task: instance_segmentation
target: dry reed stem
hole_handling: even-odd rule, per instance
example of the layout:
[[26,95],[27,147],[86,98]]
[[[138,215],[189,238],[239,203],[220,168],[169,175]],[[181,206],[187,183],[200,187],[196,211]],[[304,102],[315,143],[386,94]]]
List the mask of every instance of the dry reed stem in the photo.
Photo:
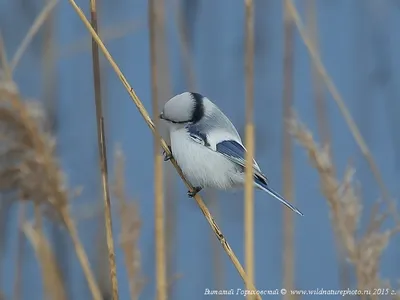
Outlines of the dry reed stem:
[[[125,77],[101,40],[93,29],[82,11],[77,5],[74,0],[68,0],[92,36],[96,41],[108,61],[116,73],[132,99],[146,123],[154,134],[158,136],[161,142],[161,146],[167,155],[172,155],[164,139],[162,139],[155,127],[154,124],[145,108],[133,89],[129,84]],[[242,266],[215,221],[200,196],[196,194],[195,199],[207,221],[221,243],[222,246],[247,286],[249,286],[255,290],[254,285],[249,280]],[[180,168],[174,159],[171,159],[171,162],[174,166],[187,187],[193,192],[193,188],[185,178]],[[262,299],[258,294],[256,299]]]
[[26,204],[22,202],[19,206],[18,221],[18,225],[17,246],[16,244],[17,254],[15,266],[15,270],[13,290],[13,300],[17,300],[21,299],[22,291],[22,284],[23,264],[25,245],[25,239],[23,230],[23,226],[25,222],[25,216]]
[[[174,262],[176,242],[177,218],[176,220],[177,210],[176,183],[177,184],[176,172],[170,164],[167,164],[164,172],[164,187],[165,226],[165,246],[167,289],[167,298],[173,298],[172,281],[176,276]],[[158,1],[157,11],[159,23],[161,28],[157,30],[156,39],[156,54],[158,58],[157,63],[157,70],[159,81],[159,91],[158,95],[159,105],[163,106],[171,97],[172,95],[171,77],[169,65],[168,44],[166,40],[166,29],[167,25],[166,20],[166,1]],[[160,127],[161,133],[165,135],[169,139],[169,132],[165,127]]]
[[118,209],[121,225],[120,245],[124,253],[125,265],[127,270],[130,294],[130,300],[138,300],[145,281],[141,274],[141,258],[138,243],[141,225],[140,217],[138,211],[137,203],[132,201],[128,203],[128,198],[125,193],[125,177],[124,173],[125,159],[121,150],[117,149],[115,152],[115,181],[113,190],[116,198],[119,202]]
[[43,219],[41,209],[39,204],[38,203],[34,203],[34,224],[35,230],[41,230],[43,225]]
[[[5,48],[4,42],[1,31],[0,29],[0,61],[1,65],[0,72],[0,81],[3,79],[7,80],[11,80],[12,78],[12,74],[9,68],[7,56]],[[2,74],[3,72],[4,74],[4,75]]]
[[[92,257],[93,265],[93,270],[100,290],[102,294],[103,299],[112,300],[112,291],[110,277],[110,270],[108,260],[104,258],[108,258],[108,250],[106,240],[106,232],[104,224],[104,208],[103,201],[101,201],[97,208],[101,208],[101,212],[92,218],[96,220],[96,229],[94,247],[93,259]],[[76,221],[77,220],[76,215],[74,215]]]
[[0,144],[4,148],[1,154],[4,162],[0,171],[0,188],[1,192],[14,191],[15,198],[24,201],[28,200],[50,207],[55,216],[61,218],[74,242],[75,249],[92,293],[95,300],[100,300],[101,296],[89,264],[68,209],[68,196],[65,188],[63,175],[53,154],[55,146],[54,140],[46,133],[38,121],[43,119],[41,110],[31,104],[25,104],[20,98],[16,85],[12,82],[0,82],[0,118],[2,129],[6,132],[5,143]]
[[[154,172],[155,214],[155,241],[156,271],[156,296],[158,300],[167,300],[166,260],[165,253],[165,233],[164,229],[165,225],[164,214],[163,172],[163,157],[159,150],[160,148],[160,139],[155,135],[153,136],[154,150]],[[157,38],[157,34],[162,28],[162,24],[160,24],[159,15],[158,11],[161,7],[157,7],[155,0],[149,0],[148,16],[150,33],[150,46],[152,101],[154,125],[157,129],[159,126],[159,121],[158,117],[159,113],[159,105],[158,101],[159,96],[158,75]]]
[[[117,275],[115,257],[114,243],[113,239],[112,226],[111,208],[108,181],[108,176],[107,153],[105,137],[103,112],[101,94],[101,83],[100,66],[98,46],[94,39],[92,39],[92,50],[93,72],[95,99],[96,113],[97,126],[98,140],[99,160],[103,192],[104,210],[104,216],[106,233],[106,237],[110,275],[112,294],[112,299],[115,300],[119,299]],[[97,16],[96,0],[90,0],[91,22],[92,27],[96,32],[98,31]]]
[[[54,14],[49,14],[43,26],[43,31],[42,60],[41,58],[42,66],[43,89],[42,91],[43,95],[43,99],[42,99],[45,104],[47,120],[46,122],[50,132],[54,132],[57,126],[56,118],[57,100],[58,99],[56,91],[57,87],[57,75],[55,65],[56,67],[55,44],[56,46],[55,35],[55,21]],[[46,0],[47,3],[49,3],[53,0]]]
[[180,8],[179,1],[176,1],[178,8],[175,10],[177,11],[176,22],[179,33],[179,39],[180,47],[182,51],[183,57],[184,72],[187,77],[188,87],[190,91],[196,91],[196,74],[193,67],[191,54],[189,44],[189,38],[184,29],[187,24],[184,24],[183,15]]
[[[294,24],[287,10],[287,1],[283,1],[284,18],[284,56],[283,67],[284,77],[282,101],[283,105],[283,155],[282,167],[283,175],[283,187],[284,197],[289,201],[294,201],[293,164],[293,159],[292,150],[293,152],[292,140],[285,121],[290,115],[290,110],[293,104],[293,91],[294,51]],[[284,208],[283,213],[283,286],[289,290],[294,290],[294,276],[295,272],[294,261],[294,224],[292,211]],[[284,296],[284,299],[294,299],[294,297],[289,293]]]
[[89,261],[83,246],[79,238],[78,232],[75,224],[69,213],[69,212],[66,208],[61,211],[62,218],[69,233],[71,237],[75,250],[77,256],[83,270],[85,276],[88,282],[89,288],[93,296],[94,300],[102,300],[102,295],[99,288],[92,270],[91,269]]
[[[379,265],[381,256],[383,251],[387,246],[391,237],[400,230],[400,226],[396,225],[393,229],[383,230],[381,220],[383,215],[375,215],[373,225],[360,236],[358,232],[359,221],[361,216],[362,210],[361,200],[354,187],[353,178],[355,170],[350,167],[347,168],[342,183],[338,181],[333,172],[333,164],[329,155],[328,147],[320,148],[314,141],[311,133],[294,116],[290,121],[290,132],[308,152],[309,160],[318,172],[320,177],[321,189],[329,205],[332,226],[346,254],[348,262],[354,267],[357,278],[357,288],[360,290],[371,290],[382,287],[383,280],[379,278]],[[377,296],[372,296],[373,300]]]
[[[253,121],[254,99],[254,5],[252,0],[245,0],[245,82],[246,116],[245,139],[245,146],[247,150],[245,157],[246,162],[245,171],[245,205],[244,210],[245,232],[245,262],[247,274],[250,282],[254,282],[254,177],[253,163],[254,151],[254,125]],[[246,299],[254,299],[253,295],[248,295]],[[247,285],[246,289],[251,289],[251,287]]]
[[43,234],[42,230],[37,230],[31,225],[27,223],[23,225],[23,230],[25,234],[30,241],[35,251],[36,256],[38,260],[42,270],[42,276],[45,289],[45,293],[49,299],[67,300],[67,296],[61,272],[58,263],[49,243],[45,236]]
[[36,18],[33,24],[32,24],[13,57],[9,65],[10,72],[13,73],[19,62],[26,50],[32,40],[46,20],[47,18],[55,7],[59,0],[52,0],[47,3],[41,12]]
[[[317,123],[318,125],[318,132],[323,144],[331,144],[331,136],[329,122],[326,105],[326,100],[324,96],[324,87],[313,60],[311,60],[312,78],[312,82],[315,101]],[[307,24],[310,40],[315,50],[319,54],[318,31],[317,25],[316,6],[316,0],[308,0],[306,8],[307,8],[307,14],[308,24]]]
[[324,81],[327,88],[331,94],[334,100],[337,104],[349,128],[363,155],[367,161],[378,184],[382,193],[383,197],[391,209],[390,210],[397,219],[396,221],[399,222],[397,213],[393,203],[390,199],[389,193],[385,185],[379,170],[368,147],[365,142],[346,105],[343,99],[326,70],[321,60],[318,52],[314,47],[302,22],[295,6],[292,0],[288,0],[288,9],[291,14],[294,21],[313,61],[316,69]]
[[[218,244],[218,241],[214,239],[214,237],[210,235],[211,239],[212,253],[212,259],[213,277],[215,284],[215,288],[218,290],[223,290],[225,287],[224,264],[224,260]],[[218,217],[220,216],[220,211],[217,199],[214,199],[217,197],[212,193],[207,193],[207,199],[211,199],[214,201],[210,201],[210,205],[212,205],[213,209],[214,215]],[[226,299],[225,295],[219,295],[218,298],[220,300]]]

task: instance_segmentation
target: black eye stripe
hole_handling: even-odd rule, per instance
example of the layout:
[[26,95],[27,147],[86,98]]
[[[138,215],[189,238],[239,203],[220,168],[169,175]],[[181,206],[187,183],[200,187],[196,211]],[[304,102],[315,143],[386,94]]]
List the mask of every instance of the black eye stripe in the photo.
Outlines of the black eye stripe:
[[190,121],[190,122],[195,123],[199,122],[202,118],[204,115],[204,111],[203,98],[204,98],[201,94],[193,92],[190,93],[195,102],[195,103],[192,114],[192,118]]

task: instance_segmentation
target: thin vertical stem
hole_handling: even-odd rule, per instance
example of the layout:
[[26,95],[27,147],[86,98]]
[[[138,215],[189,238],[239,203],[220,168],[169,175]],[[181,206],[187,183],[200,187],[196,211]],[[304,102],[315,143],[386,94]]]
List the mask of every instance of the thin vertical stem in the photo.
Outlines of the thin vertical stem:
[[[156,261],[156,292],[158,300],[167,300],[166,264],[165,251],[164,213],[163,176],[163,158],[160,151],[160,140],[154,135],[154,167],[155,217]],[[150,0],[149,2],[148,21],[149,19],[150,37],[151,77],[152,85],[152,96],[153,118],[155,127],[158,128],[159,119],[157,117],[159,113],[158,102],[158,85],[157,54],[157,32],[161,29],[158,12],[155,0]]]
[[[94,86],[96,110],[99,156],[102,181],[104,206],[104,213],[108,254],[110,272],[110,276],[112,292],[112,299],[116,300],[119,298],[117,277],[116,272],[115,254],[112,230],[112,225],[111,208],[108,181],[108,176],[107,157],[104,127],[104,120],[102,107],[101,90],[101,84],[100,67],[98,46],[95,40],[92,37],[92,52],[93,66]],[[96,33],[98,30],[96,5],[96,0],[90,0],[91,20],[91,24]]]
[[[195,70],[193,66],[192,59],[192,52],[191,54],[192,45],[190,45],[190,39],[188,35],[189,30],[185,29],[189,25],[185,23],[184,13],[182,8],[180,4],[177,10],[176,22],[179,33],[179,38],[180,46],[182,53],[181,57],[183,62],[184,71],[187,81],[188,87],[190,91],[196,91],[196,75]],[[193,1],[191,0],[185,0],[188,1]]]
[[[328,116],[326,108],[326,101],[324,95],[324,87],[323,82],[320,77],[316,68],[315,63],[311,60],[312,74],[312,83],[314,91],[314,97],[316,110],[316,114],[318,127],[319,135],[325,146],[331,142],[331,136],[329,128]],[[315,0],[308,0],[307,5],[307,16],[308,22],[307,22],[310,39],[312,42],[314,49],[319,53],[318,33],[316,15],[316,4]],[[331,154],[330,149],[329,148],[329,153]]]
[[12,59],[9,65],[9,69],[12,74],[23,55],[28,47],[30,43],[50,14],[55,7],[59,0],[53,0],[48,2],[47,2],[40,14],[36,17],[34,22],[30,28],[19,46]]
[[35,230],[36,230],[40,231],[42,227],[43,222],[42,217],[41,209],[40,204],[35,202],[34,205],[34,224]]
[[25,216],[26,204],[22,202],[19,207],[18,222],[18,226],[17,247],[17,252],[15,272],[13,291],[13,300],[18,300],[22,299],[22,276],[23,264],[25,245],[25,236],[23,231],[23,227],[25,220]]
[[[174,265],[176,243],[177,220],[176,216],[177,212],[176,189],[176,177],[172,166],[167,164],[163,170],[164,184],[164,225],[165,231],[164,235],[165,247],[166,272],[167,298],[173,298],[173,286],[172,282],[175,275],[176,269]],[[159,107],[166,103],[172,95],[171,79],[169,65],[168,47],[166,37],[166,20],[168,20],[168,16],[166,16],[166,6],[167,4],[164,0],[159,2],[157,13],[158,28],[157,30],[156,41],[157,72],[159,80],[158,90],[157,94]],[[165,136],[169,136],[169,132],[168,132],[165,127],[159,129]]]
[[78,259],[82,268],[84,274],[88,283],[88,285],[94,300],[102,300],[102,295],[99,288],[94,276],[93,272],[90,266],[88,258],[83,246],[79,238],[78,232],[76,226],[69,213],[66,207],[61,209],[60,214],[70,236]]
[[[245,144],[247,149],[246,156],[245,181],[245,261],[247,274],[250,282],[254,282],[254,186],[254,182],[253,178],[254,174],[253,166],[254,148],[254,126],[253,122],[254,82],[254,9],[252,0],[245,0],[245,10],[246,14],[245,21],[245,73],[246,83],[245,88],[246,110]],[[254,297],[250,295],[246,299],[251,299]],[[249,285],[247,288],[250,289]]]
[[[54,130],[56,126],[56,110],[57,98],[56,91],[57,81],[55,63],[56,63],[55,56],[55,41],[54,37],[55,25],[55,12],[49,14],[46,20],[43,25],[43,32],[42,61],[43,84],[43,88],[42,92],[46,110],[46,114],[48,122],[49,131],[54,133]],[[50,3],[52,0],[45,0],[46,3]]]
[[[284,51],[283,72],[284,76],[283,91],[283,159],[282,163],[283,173],[283,185],[284,197],[289,201],[293,201],[294,192],[293,189],[293,168],[292,141],[289,133],[287,120],[289,119],[291,113],[290,111],[293,104],[293,80],[294,58],[293,48],[294,46],[294,25],[291,17],[287,10],[287,4],[286,0],[283,2],[284,18]],[[283,249],[283,277],[284,287],[288,290],[294,290],[294,236],[293,215],[290,210],[284,209],[283,212],[283,228],[284,240]],[[293,298],[292,297],[289,292],[283,298],[288,300]]]
[[[220,250],[218,241],[214,239],[214,237],[210,235],[212,238],[212,258],[213,276],[215,289],[219,290],[223,290],[225,286],[224,265],[224,260],[222,254]],[[213,211],[215,216],[220,216],[219,207],[218,202],[216,198],[215,192],[211,191],[207,191],[206,196],[210,203],[213,207]],[[223,300],[227,297],[223,295],[218,295],[218,300]]]
[[2,32],[0,29],[0,67],[2,70],[7,80],[12,80],[12,73],[9,66],[6,52],[2,34]]

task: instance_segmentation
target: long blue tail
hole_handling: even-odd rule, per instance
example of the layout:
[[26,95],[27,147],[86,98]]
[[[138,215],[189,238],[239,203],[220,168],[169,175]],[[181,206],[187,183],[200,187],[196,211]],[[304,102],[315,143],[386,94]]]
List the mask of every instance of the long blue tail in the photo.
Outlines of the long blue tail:
[[268,185],[262,182],[256,178],[255,181],[256,186],[268,193],[278,200],[286,206],[295,212],[302,216],[304,214],[293,205],[287,201],[281,196],[276,192],[269,187],[268,186]]

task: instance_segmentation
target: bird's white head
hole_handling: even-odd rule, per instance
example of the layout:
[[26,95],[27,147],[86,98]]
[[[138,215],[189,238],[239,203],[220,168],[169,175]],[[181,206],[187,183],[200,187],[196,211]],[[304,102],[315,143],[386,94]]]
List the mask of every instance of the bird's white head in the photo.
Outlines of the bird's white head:
[[204,105],[204,98],[201,94],[197,93],[189,92],[185,92],[175,96],[165,103],[163,110],[159,117],[164,120],[173,124],[180,124],[195,123],[199,121],[203,118],[205,110]]

